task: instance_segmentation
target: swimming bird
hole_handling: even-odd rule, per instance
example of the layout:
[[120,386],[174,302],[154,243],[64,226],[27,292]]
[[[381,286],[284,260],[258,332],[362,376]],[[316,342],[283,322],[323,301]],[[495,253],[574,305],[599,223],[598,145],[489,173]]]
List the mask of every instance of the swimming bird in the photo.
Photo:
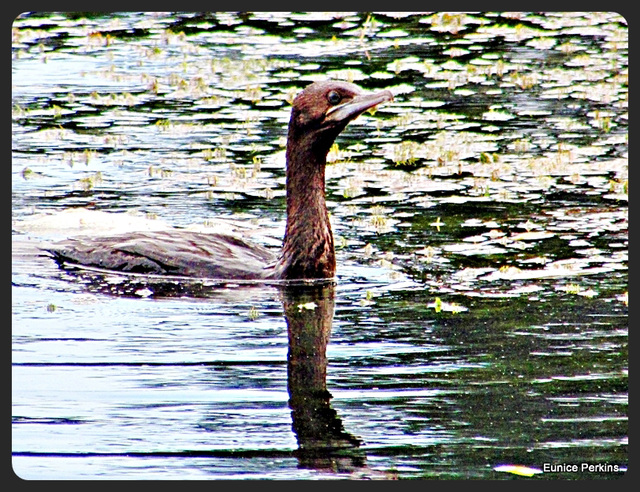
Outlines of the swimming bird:
[[322,279],[334,277],[336,268],[334,244],[325,197],[325,169],[327,155],[337,136],[344,130],[348,123],[369,109],[393,99],[392,93],[386,90],[375,93],[363,93],[356,85],[341,81],[328,80],[311,83],[294,99],[289,123],[286,153],[286,198],[287,220],[282,249],[277,255],[272,250],[234,235],[219,233],[201,233],[176,229],[171,231],[138,232],[106,236],[71,238],[55,244],[47,249],[60,266],[84,266],[133,273],[169,275],[217,279],[264,280]]

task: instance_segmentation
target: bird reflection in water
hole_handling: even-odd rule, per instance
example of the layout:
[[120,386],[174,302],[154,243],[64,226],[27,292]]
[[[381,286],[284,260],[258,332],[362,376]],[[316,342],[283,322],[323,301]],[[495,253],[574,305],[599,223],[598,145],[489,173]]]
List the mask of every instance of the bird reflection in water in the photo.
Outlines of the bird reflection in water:
[[326,351],[331,332],[334,308],[335,286],[333,282],[325,282],[314,285],[291,285],[283,288],[283,306],[288,329],[288,383],[289,401],[292,417],[292,427],[298,442],[298,449],[296,453],[300,467],[321,470],[331,470],[337,472],[349,472],[365,467],[366,460],[358,438],[345,431],[341,420],[336,411],[330,406],[331,395],[326,387],[327,364]]
[[[282,303],[288,331],[287,386],[292,419],[292,429],[297,438],[298,448],[292,454],[297,458],[299,468],[343,475],[347,478],[365,479],[394,479],[393,474],[369,468],[364,450],[359,438],[345,430],[341,418],[331,404],[332,395],[327,389],[327,347],[331,334],[335,301],[335,280],[315,280],[311,281],[291,281],[276,284]],[[147,288],[152,289],[154,298],[186,297],[226,300],[234,295],[220,285],[210,286],[197,281],[176,283],[157,277],[131,276],[124,282],[108,281],[109,275],[89,272],[75,272],[75,276],[81,277],[83,285],[91,291],[111,295],[130,297],[139,297],[134,293]],[[216,456],[218,452],[204,453],[209,456]]]

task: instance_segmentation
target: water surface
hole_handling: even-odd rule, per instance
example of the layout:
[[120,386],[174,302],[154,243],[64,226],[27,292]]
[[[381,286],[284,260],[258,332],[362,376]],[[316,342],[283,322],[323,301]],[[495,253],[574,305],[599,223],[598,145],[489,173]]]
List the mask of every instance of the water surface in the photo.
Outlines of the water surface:
[[[142,14],[28,14],[14,20],[12,58],[12,240],[12,443],[14,471],[23,478],[230,478],[234,479],[399,478],[514,478],[501,465],[521,465],[537,471],[556,464],[603,465],[590,471],[533,473],[533,479],[618,478],[628,463],[628,41],[626,20],[611,13],[352,14],[282,13]],[[236,230],[277,249],[284,231],[284,146],[291,99],[309,82],[328,77],[352,81],[367,90],[391,89],[396,100],[360,117],[336,140],[327,170],[327,193],[338,253],[338,284],[295,291],[203,281],[161,282],[111,275],[61,271],[37,247],[70,235],[176,227],[203,230]]]

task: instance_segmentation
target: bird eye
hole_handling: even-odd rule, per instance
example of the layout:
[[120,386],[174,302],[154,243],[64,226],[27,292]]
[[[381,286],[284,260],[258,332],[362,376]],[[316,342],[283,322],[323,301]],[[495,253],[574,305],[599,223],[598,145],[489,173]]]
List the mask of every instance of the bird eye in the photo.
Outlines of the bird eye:
[[332,91],[328,93],[327,98],[328,102],[333,105],[336,105],[341,101],[342,97],[339,93],[335,91]]

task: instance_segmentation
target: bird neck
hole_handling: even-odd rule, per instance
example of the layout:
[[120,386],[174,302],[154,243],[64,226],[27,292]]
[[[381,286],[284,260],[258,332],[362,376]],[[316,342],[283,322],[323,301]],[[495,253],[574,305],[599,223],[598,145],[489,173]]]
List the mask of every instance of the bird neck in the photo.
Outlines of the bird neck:
[[287,148],[286,194],[287,210],[287,221],[282,253],[278,266],[280,278],[288,279],[330,278],[334,276],[336,263],[333,239],[325,198],[325,170],[328,147],[315,145],[304,137],[297,139],[290,133]]

